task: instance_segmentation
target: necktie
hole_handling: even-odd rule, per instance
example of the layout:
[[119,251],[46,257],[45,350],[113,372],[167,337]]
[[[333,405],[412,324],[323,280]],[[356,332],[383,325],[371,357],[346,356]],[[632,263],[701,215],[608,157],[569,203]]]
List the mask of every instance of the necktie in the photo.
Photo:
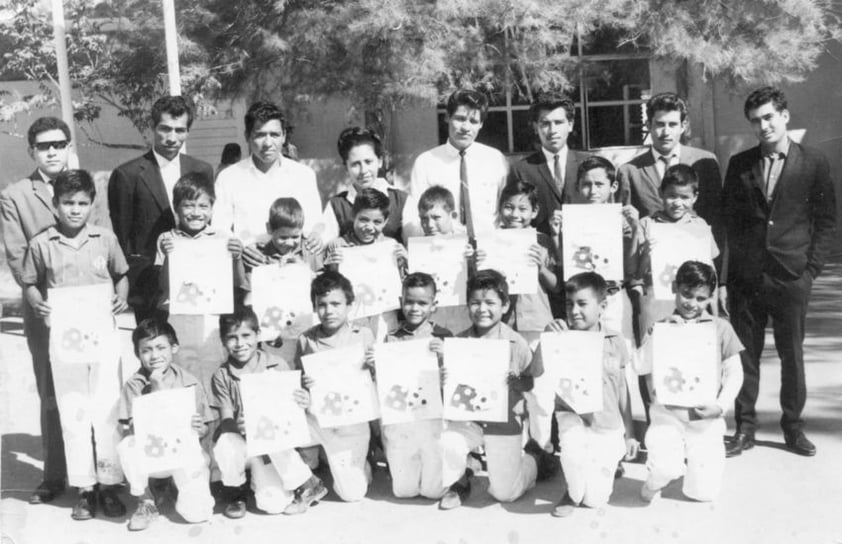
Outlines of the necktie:
[[773,194],[780,173],[780,169],[776,169],[776,161],[779,157],[778,153],[773,153],[764,157],[764,173],[766,193],[767,199],[771,201]]
[[669,166],[670,162],[670,157],[662,156],[658,157],[660,176],[662,180]]
[[553,157],[553,176],[557,187],[560,193],[562,192],[564,181],[562,174],[559,155],[555,154]]
[[465,149],[459,151],[460,159],[460,220],[467,228],[467,232],[469,239],[474,239],[474,232],[471,209],[470,196],[468,184],[468,175],[465,154]]

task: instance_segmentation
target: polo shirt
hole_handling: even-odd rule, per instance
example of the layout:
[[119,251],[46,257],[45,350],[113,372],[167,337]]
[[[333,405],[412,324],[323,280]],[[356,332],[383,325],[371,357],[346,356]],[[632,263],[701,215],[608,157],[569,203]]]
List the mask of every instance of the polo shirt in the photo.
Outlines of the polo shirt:
[[[192,388],[195,394],[195,402],[196,412],[202,417],[202,421],[207,423],[215,420],[216,416],[209,406],[205,391],[201,384],[191,373],[177,365],[172,364],[164,371],[159,390],[169,390],[183,388]],[[129,424],[133,416],[133,402],[135,398],[152,392],[148,370],[141,368],[128,379],[123,386],[119,406],[119,422]]]
[[[496,339],[508,340],[510,348],[510,358],[509,371],[517,375],[540,376],[543,372],[543,367],[540,360],[534,360],[528,344],[524,338],[507,325],[501,322],[483,335],[477,335],[473,327],[459,333],[455,336],[461,338]],[[507,422],[477,422],[483,429],[485,434],[494,435],[516,435],[522,432],[521,418],[518,412],[522,412],[522,407],[517,406],[522,403],[523,397],[521,393],[508,389],[508,414],[509,418]]]
[[288,363],[279,356],[265,352],[261,350],[257,350],[253,359],[240,368],[229,359],[215,371],[211,379],[211,406],[221,412],[225,409],[230,410],[234,415],[235,420],[243,411],[242,395],[240,389],[240,377],[246,374],[254,374],[274,370],[292,370]]
[[347,323],[332,335],[326,335],[322,330],[320,325],[315,325],[302,333],[297,342],[293,368],[303,370],[301,360],[302,356],[322,351],[350,346],[356,344],[362,344],[365,350],[374,344],[374,335],[369,328]]
[[406,328],[405,323],[387,334],[384,342],[408,341],[427,338],[437,338],[441,339],[451,337],[453,337],[453,333],[446,328],[437,325],[428,320],[423,323],[413,330]]
[[24,285],[35,285],[44,292],[50,288],[57,287],[90,285],[102,283],[110,283],[128,273],[128,266],[115,235],[111,231],[101,227],[86,224],[74,238],[69,238],[59,232],[55,226],[49,227],[31,240],[25,257],[22,278]]

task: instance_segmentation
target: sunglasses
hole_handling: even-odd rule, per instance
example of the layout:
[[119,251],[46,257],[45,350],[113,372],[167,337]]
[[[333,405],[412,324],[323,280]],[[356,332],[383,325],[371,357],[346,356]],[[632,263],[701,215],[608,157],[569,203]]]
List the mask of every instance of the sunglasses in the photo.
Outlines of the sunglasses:
[[37,142],[32,146],[39,151],[47,151],[51,148],[55,148],[57,150],[64,150],[68,145],[69,143],[66,139],[61,141],[53,141]]

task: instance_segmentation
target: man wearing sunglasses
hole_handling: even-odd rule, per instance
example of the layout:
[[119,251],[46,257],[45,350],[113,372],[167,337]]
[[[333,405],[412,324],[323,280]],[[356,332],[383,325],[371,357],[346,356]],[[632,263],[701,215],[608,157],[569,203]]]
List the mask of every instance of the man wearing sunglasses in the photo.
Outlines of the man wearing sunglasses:
[[[28,130],[28,150],[36,165],[35,171],[28,177],[8,186],[0,195],[0,210],[3,238],[8,265],[16,282],[20,285],[24,257],[30,238],[56,223],[55,212],[53,204],[53,179],[67,167],[70,150],[70,129],[63,121],[54,117],[43,117],[35,120]],[[56,402],[48,350],[49,334],[44,321],[36,316],[24,297],[22,307],[24,331],[32,358],[36,387],[41,401],[40,418],[44,464],[43,481],[29,498],[32,504],[49,502],[65,488],[66,470],[63,440]]]

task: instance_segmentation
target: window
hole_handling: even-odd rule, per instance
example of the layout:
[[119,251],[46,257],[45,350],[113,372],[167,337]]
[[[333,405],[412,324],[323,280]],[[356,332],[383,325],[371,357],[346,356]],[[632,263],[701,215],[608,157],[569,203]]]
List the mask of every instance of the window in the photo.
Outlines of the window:
[[[577,110],[574,128],[568,143],[572,149],[588,150],[612,146],[630,146],[643,145],[644,135],[644,105],[650,93],[651,82],[649,54],[646,47],[618,44],[618,34],[610,29],[601,29],[594,33],[586,43],[576,39],[571,47],[571,55],[581,59],[574,90],[567,94],[576,101]],[[506,90],[489,97],[490,104],[488,116],[477,140],[508,154],[527,153],[536,149],[537,141],[528,116],[529,101]],[[440,104],[438,110],[439,142],[444,143],[447,139],[444,104]]]

